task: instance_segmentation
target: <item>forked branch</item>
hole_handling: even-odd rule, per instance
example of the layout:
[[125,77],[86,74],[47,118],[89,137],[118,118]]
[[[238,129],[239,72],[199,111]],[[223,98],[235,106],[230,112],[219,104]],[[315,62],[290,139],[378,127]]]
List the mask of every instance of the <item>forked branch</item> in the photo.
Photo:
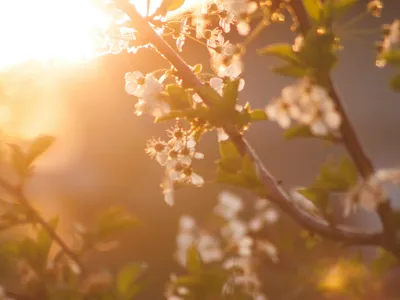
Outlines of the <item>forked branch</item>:
[[[339,241],[350,244],[365,245],[372,245],[381,246],[394,253],[400,260],[400,250],[392,247],[388,242],[383,233],[368,233],[355,231],[346,227],[340,226],[333,227],[325,220],[311,215],[297,206],[291,198],[284,190],[279,183],[269,172],[254,150],[243,136],[230,124],[226,124],[223,128],[241,155],[249,155],[259,171],[260,179],[264,186],[268,192],[268,199],[275,204],[304,228],[311,232],[326,238]],[[204,93],[204,85],[191,69],[163,38],[155,32],[152,26],[148,23],[146,19],[140,15],[134,6],[126,0],[118,0],[116,3],[118,8],[128,15],[135,25],[135,29],[145,38],[147,42],[151,43],[156,49],[176,70],[178,75],[186,86],[193,88],[207,106],[212,106],[211,102]]]

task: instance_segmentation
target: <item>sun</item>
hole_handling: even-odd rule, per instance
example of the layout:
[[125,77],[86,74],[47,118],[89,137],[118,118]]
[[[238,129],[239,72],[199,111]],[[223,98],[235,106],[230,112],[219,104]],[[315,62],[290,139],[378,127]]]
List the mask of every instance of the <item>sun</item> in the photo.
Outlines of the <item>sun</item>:
[[[0,71],[10,66],[29,60],[43,61],[74,62],[93,57],[99,41],[95,33],[107,27],[109,23],[109,17],[94,4],[102,0],[0,0],[0,35],[2,42],[0,49]],[[147,0],[131,0],[141,14],[145,14],[147,9]],[[162,0],[151,0],[151,11],[160,5]],[[186,3],[194,3],[200,0],[187,0]]]

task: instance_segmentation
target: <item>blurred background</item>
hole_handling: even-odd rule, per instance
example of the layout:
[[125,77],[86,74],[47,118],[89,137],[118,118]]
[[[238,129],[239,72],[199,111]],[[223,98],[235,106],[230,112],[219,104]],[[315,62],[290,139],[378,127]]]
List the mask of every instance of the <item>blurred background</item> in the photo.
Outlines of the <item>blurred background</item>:
[[[159,298],[164,284],[175,264],[172,258],[178,219],[181,214],[189,214],[201,219],[209,214],[216,202],[218,192],[225,187],[210,183],[201,188],[180,190],[177,195],[176,205],[171,208],[164,203],[160,187],[163,170],[143,152],[146,140],[153,136],[163,136],[168,125],[155,124],[149,116],[138,117],[134,115],[135,100],[124,92],[124,72],[139,70],[144,73],[169,66],[158,54],[148,49],[141,50],[136,54],[107,55],[82,62],[58,63],[56,59],[48,61],[29,60],[9,65],[6,58],[7,53],[0,48],[0,61],[5,61],[0,78],[0,104],[6,104],[10,109],[9,115],[0,127],[2,141],[26,140],[41,134],[52,134],[58,140],[37,164],[36,174],[28,184],[27,193],[47,215],[61,214],[62,230],[67,232],[74,220],[90,220],[96,210],[112,205],[122,205],[134,213],[143,223],[124,239],[121,247],[110,254],[93,258],[93,265],[101,261],[116,268],[127,261],[145,261],[149,264],[148,275],[154,288],[146,290],[142,299]],[[346,20],[337,25],[345,48],[340,54],[340,62],[333,75],[334,80],[362,144],[377,168],[400,167],[400,97],[388,89],[388,79],[393,70],[376,68],[374,42],[381,40],[380,25],[391,22],[400,15],[400,1],[385,1],[382,19],[368,17],[346,28]],[[262,122],[251,127],[247,135],[270,171],[288,187],[309,185],[327,156],[344,154],[340,147],[329,147],[317,141],[300,139],[288,142],[282,138],[282,130],[274,123]],[[255,50],[265,45],[276,42],[291,42],[294,38],[287,23],[270,25],[246,53],[244,78],[247,84],[240,96],[240,102],[249,101],[253,107],[263,108],[270,100],[280,95],[281,89],[292,81],[272,74],[269,70],[276,62],[272,59],[257,56]],[[200,150],[205,153],[205,159],[196,171],[212,182],[215,174],[215,164],[218,154],[215,134],[208,134],[201,143]],[[207,51],[188,41],[182,54],[189,64],[208,63]],[[360,212],[356,224],[378,229],[380,223],[374,215]],[[362,10],[364,2],[353,9],[353,15]],[[393,199],[399,199],[400,193],[392,190]],[[241,40],[233,33],[230,40],[235,41]],[[400,201],[394,200],[393,205],[400,206]],[[28,42],[24,51],[28,51],[31,46]],[[8,173],[3,167],[0,172]],[[244,193],[245,198],[253,196]]]

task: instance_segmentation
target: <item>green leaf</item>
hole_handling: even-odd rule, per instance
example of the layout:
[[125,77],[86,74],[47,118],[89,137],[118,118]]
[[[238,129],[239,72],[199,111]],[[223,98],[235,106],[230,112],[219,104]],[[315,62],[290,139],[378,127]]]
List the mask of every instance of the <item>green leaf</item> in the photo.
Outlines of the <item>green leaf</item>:
[[383,54],[382,57],[388,64],[395,66],[400,67],[400,50],[390,50],[392,51],[388,51]]
[[162,15],[164,15],[169,12],[175,10],[179,8],[184,4],[185,0],[163,0],[160,6],[159,11]]
[[196,65],[192,67],[192,71],[196,74],[202,73],[201,72],[203,68],[202,64],[196,64]]
[[232,159],[239,158],[241,157],[234,144],[229,140],[225,141],[221,141],[219,144],[219,151],[222,158],[227,159]]
[[398,264],[398,260],[390,253],[385,250],[381,249],[378,257],[374,262],[373,267],[374,273],[380,277],[392,267]]
[[[346,191],[352,186],[343,175],[341,171],[340,164],[338,165],[333,161],[329,161],[320,167],[320,171],[313,185],[313,187],[326,190],[333,191]],[[350,166],[346,166],[346,168],[348,167]]]
[[43,135],[45,136],[40,136],[34,140],[29,149],[27,155],[26,159],[28,165],[32,164],[35,160],[45,152],[52,146],[55,141],[55,138],[51,136],[47,136]]
[[28,167],[27,161],[25,155],[22,150],[20,146],[15,144],[10,144],[11,151],[11,155],[12,163],[13,167],[20,177],[25,177],[27,173]]
[[245,177],[247,179],[251,182],[259,182],[259,178],[254,164],[250,157],[247,154],[243,157],[242,162],[242,173]]
[[199,254],[195,245],[191,245],[188,249],[186,254],[187,264],[187,268],[190,273],[194,274],[199,273],[202,269],[202,262]]
[[280,58],[292,64],[299,65],[300,61],[298,57],[296,52],[293,51],[292,46],[293,45],[281,43],[275,43],[277,44],[268,45],[267,47],[260,49],[257,50],[258,54],[264,56],[272,56]]
[[314,137],[314,136],[310,130],[309,126],[308,125],[304,125],[298,124],[299,125],[295,125],[286,130],[285,129],[284,135],[283,133],[285,139],[290,140],[295,138],[304,137]]
[[228,82],[224,85],[223,90],[223,103],[230,109],[234,109],[237,101],[238,95],[238,90],[240,79],[236,79]]
[[299,66],[292,65],[288,64],[289,65],[285,65],[274,67],[272,68],[272,72],[280,75],[289,77],[300,78],[307,76],[309,72],[308,71],[306,68]]
[[247,186],[247,182],[246,181],[241,174],[237,173],[233,173],[225,171],[226,170],[219,169],[217,175],[217,182],[234,186],[238,186],[245,187]]
[[400,74],[395,75],[391,80],[390,83],[391,88],[395,91],[400,91]]
[[329,191],[321,189],[314,188],[310,187],[312,188],[302,188],[297,190],[297,192],[304,196],[306,198],[313,202],[315,206],[323,210],[324,211],[328,208],[329,202]]
[[168,11],[172,11],[177,9],[181,7],[185,2],[185,0],[164,0],[165,2],[169,2],[168,9]]
[[358,177],[358,171],[356,167],[352,161],[348,157],[344,157],[341,161],[339,167],[339,171],[348,184],[349,187],[353,186],[357,183]]
[[[41,257],[43,257],[43,263],[45,263],[47,259],[53,240],[51,236],[49,235],[48,231],[43,228],[38,232],[38,234],[36,238],[36,244]],[[59,222],[59,217],[57,216],[52,219],[48,222],[49,226],[55,231]]]
[[179,110],[184,109],[190,107],[190,104],[188,100],[188,94],[184,88],[176,84],[168,84],[166,87],[166,91],[169,96],[168,102],[171,107],[172,110]]
[[309,17],[315,21],[316,21],[320,20],[322,5],[320,0],[302,0],[304,7]]
[[122,268],[118,274],[117,279],[117,289],[119,294],[125,299],[132,299],[133,296],[138,292],[137,285],[135,285],[135,281],[137,280],[140,273],[141,273],[142,269],[141,265],[137,263],[131,263],[126,265]]
[[255,109],[250,112],[250,120],[254,122],[257,121],[263,121],[268,119],[268,118],[264,110],[260,109]]
[[298,55],[301,60],[308,68],[318,70],[325,72],[330,72],[337,62],[337,58],[333,46],[335,37],[333,33],[329,31],[324,34],[318,34],[317,29],[314,27],[309,31],[304,40],[304,45],[301,49]]
[[219,105],[221,103],[222,99],[221,95],[210,86],[208,85],[204,85],[200,87],[197,87],[196,91],[199,96],[203,99],[207,99],[209,103],[206,103],[211,106],[215,105]]
[[102,240],[107,239],[116,234],[122,231],[134,228],[139,224],[138,220],[127,212],[127,211],[122,208],[118,207],[111,207],[99,216],[98,223],[96,238]]
[[343,15],[344,14],[353,6],[359,1],[357,0],[335,0],[337,1],[333,1],[333,13],[335,18],[337,18]]

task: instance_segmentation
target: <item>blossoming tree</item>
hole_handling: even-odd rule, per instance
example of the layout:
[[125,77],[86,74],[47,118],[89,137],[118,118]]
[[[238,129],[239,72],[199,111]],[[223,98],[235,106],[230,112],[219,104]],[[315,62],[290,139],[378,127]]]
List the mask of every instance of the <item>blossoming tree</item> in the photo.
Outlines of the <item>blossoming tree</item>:
[[[124,51],[134,54],[142,47],[149,47],[160,54],[170,65],[170,69],[144,74],[135,70],[125,74],[125,91],[136,100],[135,111],[138,116],[145,114],[153,116],[156,123],[169,121],[173,125],[166,133],[166,138],[150,138],[144,151],[164,169],[161,190],[168,205],[174,205],[174,194],[177,189],[203,186],[206,182],[194,167],[206,158],[198,149],[202,136],[215,131],[221,159],[216,164],[217,182],[242,188],[254,194],[257,200],[250,203],[227,191],[221,192],[212,224],[202,224],[187,214],[180,219],[175,258],[185,271],[177,276],[173,271],[164,296],[169,300],[192,299],[267,299],[270,279],[279,272],[271,266],[279,262],[281,244],[275,241],[267,227],[284,217],[297,223],[280,227],[283,235],[297,231],[309,256],[316,251],[332,251],[344,259],[332,269],[320,265],[324,280],[311,283],[314,294],[301,294],[310,281],[300,282],[286,298],[317,297],[318,293],[345,280],[348,294],[364,299],[378,291],[381,286],[369,285],[400,258],[400,216],[385,192],[384,184],[400,185],[400,169],[376,170],[359,141],[330,76],[342,47],[334,26],[350,8],[360,0],[218,0],[202,1],[187,14],[171,14],[184,4],[184,0],[164,0],[154,13],[141,16],[135,7],[135,1],[117,0],[104,3],[104,8],[115,21],[104,37],[106,53],[118,54]],[[39,137],[26,151],[17,145],[11,145],[13,167],[20,180],[15,185],[0,177],[0,186],[6,196],[5,213],[1,215],[0,226],[5,229],[21,224],[38,225],[36,238],[28,237],[22,241],[7,244],[5,253],[17,261],[23,293],[8,288],[0,290],[0,298],[8,299],[25,297],[30,294],[41,299],[132,299],[139,290],[142,265],[129,263],[114,277],[110,274],[93,274],[84,266],[87,253],[103,245],[114,232],[135,225],[135,220],[123,210],[114,208],[101,215],[93,228],[76,228],[76,245],[68,245],[56,232],[57,219],[47,222],[25,197],[22,183],[32,175],[34,161],[54,142],[51,137]],[[349,156],[324,164],[312,185],[304,188],[289,189],[273,176],[246,139],[246,132],[253,122],[277,122],[288,139],[308,137],[343,146]],[[282,22],[287,19],[297,36],[293,42],[269,45],[257,51],[259,55],[278,57],[284,64],[273,69],[274,73],[293,78],[293,84],[283,88],[280,96],[260,108],[252,108],[250,102],[239,106],[237,97],[246,84],[241,75],[245,66],[241,58],[255,38],[273,22]],[[376,65],[380,67],[391,66],[398,70],[389,84],[396,91],[400,91],[400,20],[393,20],[392,24],[385,25],[383,38],[378,47]],[[344,214],[349,217],[360,207],[378,215],[382,224],[382,231],[368,232],[341,225],[333,218],[330,195],[343,194]],[[204,72],[201,64],[190,66],[179,55],[185,48],[186,39],[195,40],[209,51],[211,73]],[[383,251],[372,266],[366,266],[343,248],[365,246],[376,246]],[[379,17],[383,5],[380,0],[372,0],[361,5],[375,17]],[[242,38],[240,43],[231,43],[225,35],[235,29]],[[54,256],[48,256],[53,243],[59,249]],[[289,238],[291,244],[299,240]],[[245,206],[250,212],[244,214]]]

